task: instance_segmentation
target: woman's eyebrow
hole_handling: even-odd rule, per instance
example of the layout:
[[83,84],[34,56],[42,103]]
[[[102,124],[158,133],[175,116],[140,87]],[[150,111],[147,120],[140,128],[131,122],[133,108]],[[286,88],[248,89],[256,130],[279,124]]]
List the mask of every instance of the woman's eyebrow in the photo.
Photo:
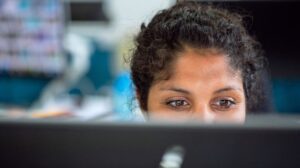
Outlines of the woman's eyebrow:
[[187,90],[181,88],[175,87],[171,87],[169,88],[162,88],[159,90],[164,90],[178,92],[186,94],[190,94],[191,93]]
[[241,91],[243,90],[237,87],[234,87],[230,86],[228,87],[224,87],[226,88],[219,89],[215,91],[214,90],[214,94],[217,94],[222,92],[233,91]]

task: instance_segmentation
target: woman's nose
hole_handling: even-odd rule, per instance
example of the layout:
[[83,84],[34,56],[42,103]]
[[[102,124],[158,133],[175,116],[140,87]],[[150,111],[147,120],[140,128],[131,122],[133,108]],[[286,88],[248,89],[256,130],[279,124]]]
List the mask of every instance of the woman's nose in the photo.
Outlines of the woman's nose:
[[194,118],[201,121],[205,123],[210,123],[214,122],[215,118],[215,114],[210,110],[210,108],[204,105],[198,105],[194,110],[193,114],[193,118]]

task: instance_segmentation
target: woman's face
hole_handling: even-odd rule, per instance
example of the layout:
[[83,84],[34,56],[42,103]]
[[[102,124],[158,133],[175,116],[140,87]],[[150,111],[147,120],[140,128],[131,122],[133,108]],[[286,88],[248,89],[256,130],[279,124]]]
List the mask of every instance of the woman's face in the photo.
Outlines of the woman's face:
[[223,54],[214,50],[199,50],[188,48],[183,52],[179,53],[177,58],[172,65],[172,75],[166,80],[156,81],[150,88],[148,98],[148,107],[149,116],[162,119],[188,120],[192,119],[201,120],[205,122],[242,122],[245,120],[246,106],[246,101],[244,92],[242,79],[240,73],[231,68],[228,62],[228,58]]

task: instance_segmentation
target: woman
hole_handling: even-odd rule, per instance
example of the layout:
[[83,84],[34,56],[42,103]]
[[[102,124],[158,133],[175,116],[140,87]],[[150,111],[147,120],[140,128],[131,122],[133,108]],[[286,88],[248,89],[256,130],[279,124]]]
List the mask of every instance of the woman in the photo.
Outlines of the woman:
[[133,53],[131,60],[131,72],[133,82],[136,88],[136,92],[140,107],[144,112],[153,116],[179,118],[187,118],[200,119],[206,122],[243,122],[245,119],[246,112],[251,111],[263,100],[263,94],[261,84],[261,75],[265,65],[265,59],[262,54],[261,45],[249,35],[243,25],[241,16],[223,9],[218,8],[193,2],[182,2],[168,9],[161,11],[152,19],[148,25],[142,24],[141,29],[136,39],[136,48]]

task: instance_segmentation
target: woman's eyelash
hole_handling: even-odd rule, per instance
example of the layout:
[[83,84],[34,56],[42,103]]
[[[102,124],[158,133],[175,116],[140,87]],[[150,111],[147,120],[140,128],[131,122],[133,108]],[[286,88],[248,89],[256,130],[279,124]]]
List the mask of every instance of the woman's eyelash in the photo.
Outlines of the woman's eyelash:
[[220,105],[226,105],[224,104],[228,105],[228,103],[232,104],[236,104],[235,101],[226,99],[222,99],[220,100],[219,101]]

